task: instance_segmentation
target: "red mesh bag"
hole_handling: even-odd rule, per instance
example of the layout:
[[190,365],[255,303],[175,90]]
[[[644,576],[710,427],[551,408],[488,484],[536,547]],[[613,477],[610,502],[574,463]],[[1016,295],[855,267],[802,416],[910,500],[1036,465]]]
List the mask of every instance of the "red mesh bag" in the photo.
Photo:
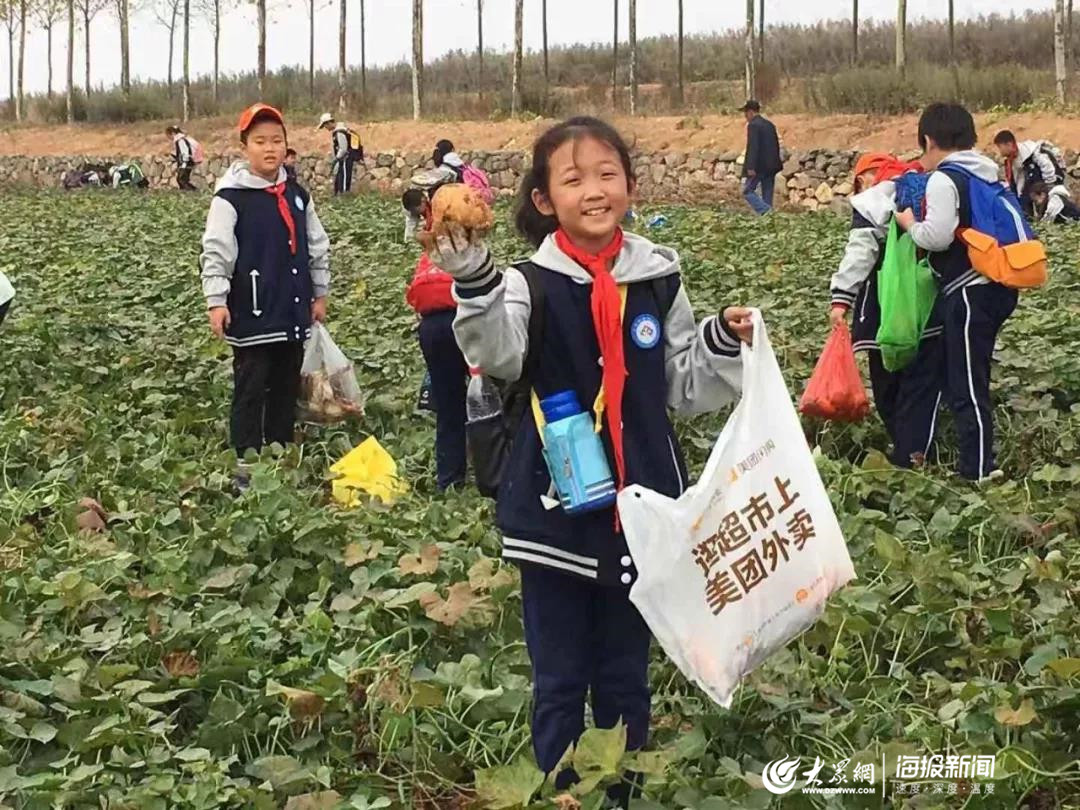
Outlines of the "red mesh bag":
[[800,403],[799,409],[803,414],[833,421],[856,422],[866,417],[869,412],[870,404],[855,360],[850,330],[845,322],[835,326],[816,365]]

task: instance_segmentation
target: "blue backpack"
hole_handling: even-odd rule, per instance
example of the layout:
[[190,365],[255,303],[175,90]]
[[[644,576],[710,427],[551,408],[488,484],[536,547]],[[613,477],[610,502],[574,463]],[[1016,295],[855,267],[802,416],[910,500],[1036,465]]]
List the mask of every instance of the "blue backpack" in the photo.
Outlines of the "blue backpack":
[[1021,205],[1015,193],[1003,182],[988,182],[961,166],[949,165],[946,171],[967,180],[970,215],[970,226],[958,228],[957,237],[967,246],[972,268],[994,281],[1014,289],[1028,289],[1042,286],[1048,278],[1048,264],[1045,248],[1023,215]]

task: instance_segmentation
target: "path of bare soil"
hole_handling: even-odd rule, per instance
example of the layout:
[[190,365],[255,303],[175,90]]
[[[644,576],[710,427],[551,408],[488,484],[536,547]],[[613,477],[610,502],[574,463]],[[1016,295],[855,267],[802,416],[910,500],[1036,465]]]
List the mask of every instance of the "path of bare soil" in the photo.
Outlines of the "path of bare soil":
[[[0,129],[0,155],[59,156],[75,154],[93,156],[141,156],[167,151],[168,144],[163,134],[164,122],[145,122],[136,124],[104,126],[13,126]],[[525,150],[551,121],[539,118],[529,121],[469,121],[439,122],[389,121],[359,125],[367,151],[428,152],[439,138],[450,138],[462,149]],[[909,151],[916,147],[916,116],[833,115],[779,114],[773,117],[785,145],[793,149],[814,148]],[[616,126],[643,151],[678,151],[742,149],[745,124],[740,116],[707,115],[683,117],[615,118]],[[1050,139],[1062,147],[1080,148],[1080,119],[1040,113],[1032,114],[982,114],[976,117],[982,145],[989,146],[996,130],[1009,127],[1022,136]],[[230,119],[217,118],[192,121],[186,130],[202,142],[209,153],[229,152],[238,145]],[[313,122],[293,120],[289,141],[302,154],[319,154],[329,149],[328,134],[314,130]]]

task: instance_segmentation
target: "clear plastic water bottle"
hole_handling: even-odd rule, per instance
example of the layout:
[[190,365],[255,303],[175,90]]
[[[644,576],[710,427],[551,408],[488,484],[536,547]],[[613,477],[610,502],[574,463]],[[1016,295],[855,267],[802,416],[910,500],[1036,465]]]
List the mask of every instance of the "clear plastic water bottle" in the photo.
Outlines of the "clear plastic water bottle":
[[474,367],[470,369],[471,378],[467,389],[466,404],[466,433],[469,458],[473,469],[478,490],[487,497],[496,497],[500,486],[508,459],[512,438],[503,417],[501,395],[491,380],[483,375],[481,369]]
[[471,423],[494,418],[502,415],[502,400],[498,390],[491,380],[484,376],[482,370],[473,366],[470,370],[470,381],[467,388],[466,407],[467,421]]

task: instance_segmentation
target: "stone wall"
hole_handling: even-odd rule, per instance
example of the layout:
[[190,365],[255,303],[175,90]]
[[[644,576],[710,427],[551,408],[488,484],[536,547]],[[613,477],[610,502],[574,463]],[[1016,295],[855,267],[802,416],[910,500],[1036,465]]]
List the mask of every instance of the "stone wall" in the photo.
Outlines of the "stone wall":
[[[738,194],[743,157],[737,152],[672,152],[634,154],[634,164],[641,196],[648,200],[690,199],[699,201],[728,198]],[[776,203],[803,210],[830,209],[842,214],[848,211],[847,198],[852,193],[851,174],[857,151],[814,150],[793,153],[783,150],[784,167],[776,182]],[[356,166],[355,187],[360,190],[376,190],[386,193],[401,193],[415,173],[432,165],[428,156],[418,153],[379,152]],[[102,162],[106,159],[0,156],[0,186],[59,187],[62,174],[87,160]],[[463,153],[465,158],[486,171],[499,196],[513,195],[530,158],[520,151]],[[304,156],[299,159],[301,181],[319,194],[328,194],[332,188],[331,163],[326,157]],[[136,158],[154,187],[166,187],[172,184],[175,172],[170,159],[159,154]],[[212,156],[194,172],[195,183],[201,187],[211,187],[237,155]],[[1077,153],[1070,150],[1065,153],[1072,178],[1080,178],[1080,164]],[[116,163],[132,158],[111,158]]]

